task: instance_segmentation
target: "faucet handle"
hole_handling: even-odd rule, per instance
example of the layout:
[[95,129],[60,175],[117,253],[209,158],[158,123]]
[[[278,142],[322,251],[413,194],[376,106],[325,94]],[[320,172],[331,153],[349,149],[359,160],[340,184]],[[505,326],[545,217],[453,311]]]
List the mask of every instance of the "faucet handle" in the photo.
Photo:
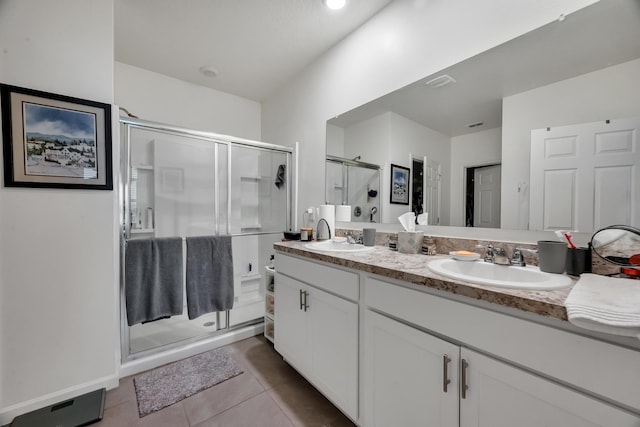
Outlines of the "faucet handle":
[[515,248],[512,254],[511,261],[511,265],[521,266],[523,267],[527,265],[526,264],[521,248]]
[[489,243],[486,244],[478,244],[477,243],[476,248],[482,248],[486,250],[484,261],[493,263],[495,258],[494,255],[494,246]]
[[537,254],[537,250],[534,250],[526,248],[515,248],[511,258],[511,264],[514,265],[522,266],[526,266],[526,263],[524,257],[524,253]]

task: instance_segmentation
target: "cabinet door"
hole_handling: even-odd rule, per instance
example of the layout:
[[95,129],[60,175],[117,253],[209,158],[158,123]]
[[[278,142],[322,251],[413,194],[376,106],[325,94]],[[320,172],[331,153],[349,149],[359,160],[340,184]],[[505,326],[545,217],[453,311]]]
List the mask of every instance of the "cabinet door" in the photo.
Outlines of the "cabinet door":
[[304,296],[300,293],[307,291],[307,286],[295,280],[280,274],[276,274],[275,299],[277,306],[275,313],[275,323],[277,327],[275,334],[275,348],[285,359],[299,370],[306,372],[309,368],[309,352],[307,326],[307,314],[301,306],[301,302],[304,302]]
[[[408,426],[437,426],[441,427],[458,426],[458,369],[459,347],[418,330],[368,310],[365,317],[364,384],[365,425],[369,427]],[[445,390],[444,384],[446,380],[450,381]]]
[[312,374],[312,379],[316,387],[353,419],[357,419],[358,415],[358,305],[314,288],[310,288],[309,307],[307,311],[309,330],[308,334],[311,354]]
[[521,370],[465,348],[461,349],[461,362],[465,367],[464,382],[461,377],[461,387],[467,386],[464,397],[461,389],[460,409],[461,427],[500,427],[504,426],[533,427],[545,426],[552,427],[588,427],[592,426],[629,427],[640,425],[640,418],[607,404],[533,374]]

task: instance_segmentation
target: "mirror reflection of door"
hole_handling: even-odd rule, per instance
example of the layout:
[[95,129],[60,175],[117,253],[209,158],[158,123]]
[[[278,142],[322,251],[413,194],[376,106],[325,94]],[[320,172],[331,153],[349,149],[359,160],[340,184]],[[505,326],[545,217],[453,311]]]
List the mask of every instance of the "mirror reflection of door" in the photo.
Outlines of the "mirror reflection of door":
[[428,225],[439,225],[440,220],[441,175],[441,164],[438,162],[425,156],[423,157],[412,157],[412,211],[417,215],[425,212],[428,213]]
[[416,217],[424,212],[424,208],[423,204],[424,200],[423,186],[424,168],[424,161],[420,158],[412,158],[412,169],[411,173],[412,179],[412,194],[411,198],[412,202],[412,210],[416,216]]
[[636,146],[640,130],[640,118],[626,118],[538,129],[531,131],[530,226],[531,230],[564,230],[587,231],[596,230],[611,224],[623,224],[637,226],[640,222],[640,213],[637,208],[640,202],[640,188],[638,184],[638,166],[640,162],[640,153]]
[[467,227],[493,228],[500,228],[501,174],[501,165],[487,165],[489,166],[470,167],[466,168],[467,173],[465,221]]

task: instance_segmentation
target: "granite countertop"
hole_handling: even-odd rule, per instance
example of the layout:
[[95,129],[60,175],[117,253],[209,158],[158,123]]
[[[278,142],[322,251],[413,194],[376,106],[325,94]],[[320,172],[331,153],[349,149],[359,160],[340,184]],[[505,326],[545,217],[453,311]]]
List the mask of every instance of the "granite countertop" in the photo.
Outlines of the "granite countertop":
[[428,269],[427,265],[431,260],[442,259],[447,255],[428,256],[420,254],[405,254],[394,251],[385,246],[375,246],[372,251],[353,253],[329,252],[311,250],[304,247],[305,242],[288,241],[274,244],[274,248],[280,252],[304,257],[411,283],[467,297],[521,310],[527,312],[567,321],[567,315],[564,303],[571,288],[549,291],[541,291],[510,289],[487,286],[458,281],[435,274]]

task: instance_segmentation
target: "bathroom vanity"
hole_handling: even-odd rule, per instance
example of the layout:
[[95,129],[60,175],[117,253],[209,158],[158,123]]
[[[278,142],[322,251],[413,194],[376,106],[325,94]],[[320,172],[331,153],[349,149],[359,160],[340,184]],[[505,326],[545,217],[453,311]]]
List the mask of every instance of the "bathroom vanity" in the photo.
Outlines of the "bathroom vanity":
[[350,418],[360,426],[575,426],[640,426],[640,340],[598,334],[576,328],[567,322],[564,301],[570,290],[534,291],[494,288],[447,279],[430,272],[426,264],[444,256],[406,255],[378,246],[372,251],[360,253],[334,253],[309,250],[297,242],[276,243],[275,348],[286,360]]

